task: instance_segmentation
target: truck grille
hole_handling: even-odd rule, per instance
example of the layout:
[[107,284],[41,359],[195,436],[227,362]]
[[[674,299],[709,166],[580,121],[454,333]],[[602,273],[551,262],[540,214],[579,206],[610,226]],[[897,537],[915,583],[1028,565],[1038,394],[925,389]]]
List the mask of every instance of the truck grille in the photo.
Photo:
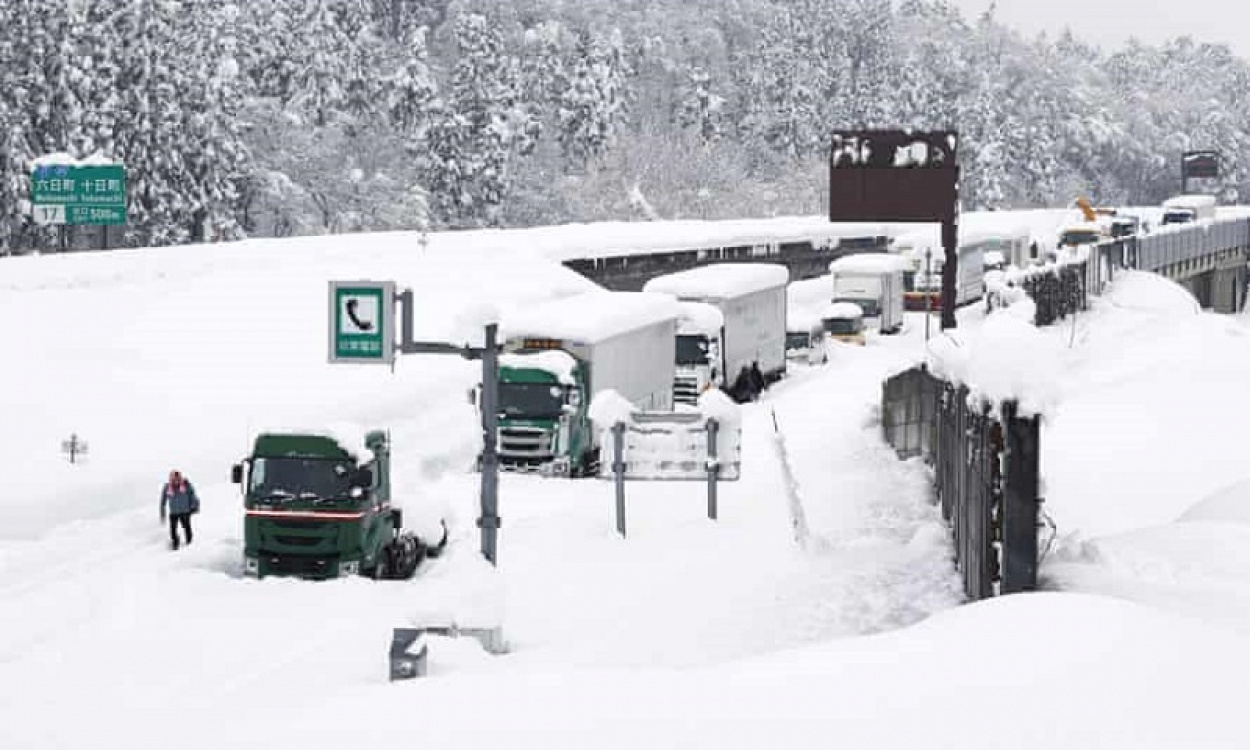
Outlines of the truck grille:
[[676,377],[674,383],[674,401],[678,403],[696,404],[700,394],[699,392],[697,379],[690,377]]
[[337,574],[337,559],[332,558],[296,555],[282,555],[280,556],[263,556],[266,574],[275,575],[284,575],[311,578],[327,578]]
[[552,435],[550,431],[542,428],[524,427],[506,427],[499,430],[499,457],[503,463],[516,465],[537,464],[552,460]]

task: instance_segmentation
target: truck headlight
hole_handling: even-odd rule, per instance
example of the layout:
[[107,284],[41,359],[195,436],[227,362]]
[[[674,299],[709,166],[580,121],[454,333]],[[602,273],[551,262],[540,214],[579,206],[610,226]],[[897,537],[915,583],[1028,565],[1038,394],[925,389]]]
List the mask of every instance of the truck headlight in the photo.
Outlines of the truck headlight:
[[338,566],[338,574],[342,576],[355,575],[359,573],[359,561],[349,561],[347,562],[340,562]]
[[259,576],[259,561],[257,557],[245,556],[244,563],[244,574],[250,576]]

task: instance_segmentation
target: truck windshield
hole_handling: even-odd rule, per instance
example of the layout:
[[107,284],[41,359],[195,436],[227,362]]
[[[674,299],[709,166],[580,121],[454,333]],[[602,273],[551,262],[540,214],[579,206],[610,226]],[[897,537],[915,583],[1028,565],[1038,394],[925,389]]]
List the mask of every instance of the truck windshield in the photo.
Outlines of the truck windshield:
[[1098,233],[1088,230],[1070,230],[1064,232],[1060,238],[1060,244],[1067,246],[1074,246],[1086,244],[1096,244],[1100,238]]
[[864,317],[873,317],[880,314],[880,310],[878,300],[866,298],[837,298],[833,302],[849,302],[854,303],[860,307],[863,312]]
[[250,482],[251,493],[260,500],[269,502],[312,499],[330,500],[347,498],[350,488],[349,478],[354,467],[347,461],[319,458],[257,458],[253,460]]
[[511,418],[552,419],[559,417],[562,413],[564,389],[560,386],[552,383],[516,383],[500,382],[499,393],[500,415]]
[[810,343],[810,334],[806,331],[800,332],[787,332],[786,337],[786,347],[787,351],[802,350],[808,348]]
[[690,334],[686,335],[677,335],[676,340],[676,365],[700,365],[707,364],[709,359],[709,341],[707,336]]
[[857,319],[826,319],[824,322],[824,327],[827,332],[836,335],[852,335],[859,332],[861,328],[861,321]]

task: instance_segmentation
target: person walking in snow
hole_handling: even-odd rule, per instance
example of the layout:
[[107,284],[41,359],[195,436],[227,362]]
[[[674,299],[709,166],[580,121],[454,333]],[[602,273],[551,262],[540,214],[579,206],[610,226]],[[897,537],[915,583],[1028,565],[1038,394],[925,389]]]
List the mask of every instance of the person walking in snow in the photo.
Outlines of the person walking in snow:
[[178,527],[182,526],[186,544],[190,544],[192,540],[191,516],[199,511],[199,501],[193,486],[178,470],[172,470],[169,479],[162,489],[160,504],[160,515],[163,523],[168,515],[169,529],[172,549],[177,550],[180,546]]

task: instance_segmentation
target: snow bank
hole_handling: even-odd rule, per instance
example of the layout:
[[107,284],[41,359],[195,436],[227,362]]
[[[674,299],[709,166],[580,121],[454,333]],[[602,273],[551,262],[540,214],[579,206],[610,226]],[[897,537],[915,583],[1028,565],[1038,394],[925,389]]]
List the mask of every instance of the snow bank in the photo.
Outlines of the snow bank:
[[636,409],[635,405],[616,391],[612,389],[605,389],[596,393],[591,402],[588,412],[589,417],[598,430],[605,431],[617,424],[630,422]]
[[697,404],[700,411],[707,418],[716,419],[720,427],[725,431],[739,429],[741,425],[741,407],[722,391],[716,388],[712,388],[705,391],[698,397]]
[[983,400],[993,407],[1006,400],[1017,400],[1021,416],[1050,412],[1058,397],[1058,387],[1063,369],[1064,347],[1053,335],[1033,325],[1034,306],[1027,300],[995,311],[986,317],[983,324],[966,337],[959,330],[933,339],[929,345],[933,370],[940,376],[968,387],[974,400]]
[[734,298],[785,285],[789,282],[789,271],[785,266],[759,263],[724,263],[704,266],[652,278],[643,287],[644,292],[664,292],[685,300]]
[[552,350],[538,352],[520,353],[508,353],[500,355],[499,362],[501,367],[520,369],[535,369],[548,372],[560,383],[566,385],[575,385],[573,372],[577,365],[575,358],[566,351]]
[[1250,525],[1250,480],[1244,480],[1228,486],[1193,505],[1180,516],[1178,520],[1184,522],[1204,521],[1231,522]]
[[908,270],[907,260],[899,256],[879,253],[859,253],[840,258],[831,262],[829,268],[830,272],[834,275],[852,273],[874,274]]
[[1116,307],[1137,311],[1154,313],[1167,316],[1187,316],[1201,314],[1201,306],[1187,289],[1176,282],[1154,273],[1130,270],[1117,273],[1116,278],[1101,297]]
[[505,314],[503,325],[505,338],[510,339],[528,336],[567,339],[585,342],[601,341],[619,334],[671,320],[675,328],[680,312],[677,301],[669,295],[644,292],[615,292],[601,291],[576,295],[516,309]]

